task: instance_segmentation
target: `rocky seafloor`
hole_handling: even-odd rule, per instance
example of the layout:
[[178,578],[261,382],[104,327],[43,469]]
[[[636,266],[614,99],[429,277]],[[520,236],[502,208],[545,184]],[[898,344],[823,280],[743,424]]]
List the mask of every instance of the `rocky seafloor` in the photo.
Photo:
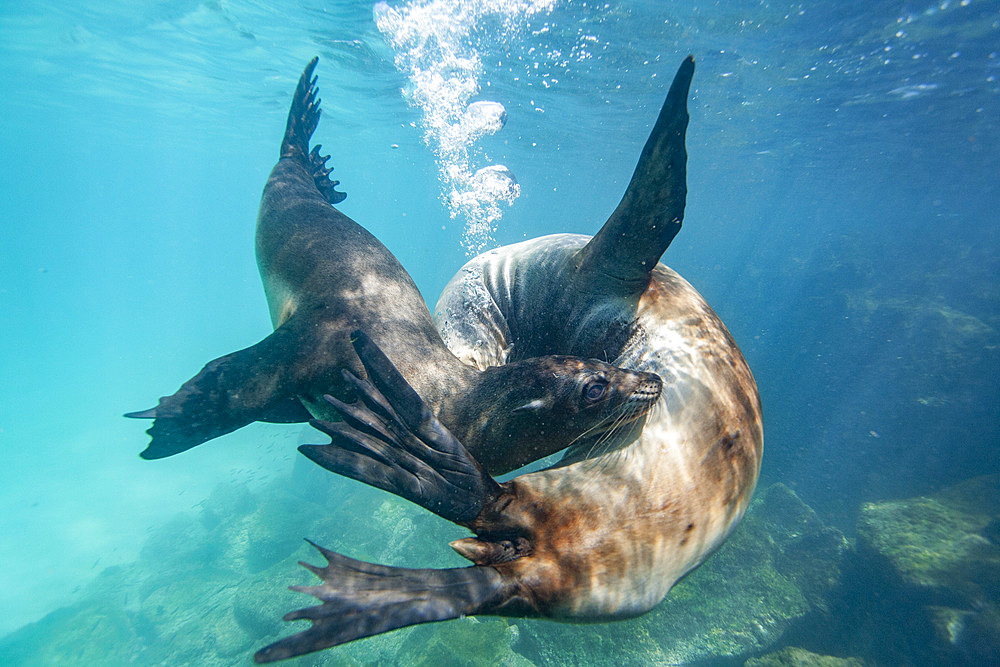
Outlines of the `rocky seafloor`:
[[[861,509],[856,542],[826,524],[788,488],[778,483],[760,489],[746,517],[725,545],[702,566],[680,582],[662,604],[641,618],[615,623],[571,626],[547,621],[480,617],[403,629],[289,661],[299,665],[670,665],[674,664],[771,665],[982,664],[998,656],[1000,581],[1000,477],[978,478],[933,496],[868,504]],[[302,537],[363,560],[415,567],[452,567],[466,564],[446,546],[465,532],[405,501],[316,470],[303,461],[291,475],[254,494],[244,486],[223,484],[195,510],[179,516],[150,536],[135,563],[107,568],[66,606],[0,640],[0,665],[220,665],[251,664],[253,651],[306,625],[281,622],[283,613],[314,603],[313,598],[287,590],[288,585],[311,583],[311,575],[295,563],[323,561]]]

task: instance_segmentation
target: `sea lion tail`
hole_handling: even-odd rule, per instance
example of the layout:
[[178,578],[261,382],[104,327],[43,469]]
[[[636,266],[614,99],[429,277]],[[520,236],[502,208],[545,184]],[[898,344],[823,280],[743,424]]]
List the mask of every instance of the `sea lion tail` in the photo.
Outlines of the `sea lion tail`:
[[360,400],[350,406],[330,396],[323,397],[344,417],[342,422],[311,421],[314,426],[333,438],[328,445],[303,445],[298,448],[304,455],[326,469],[401,496],[453,522],[465,525],[476,519],[484,508],[501,494],[501,488],[459,441],[441,423],[376,344],[364,332],[356,331],[352,336],[352,342],[367,372],[368,380],[363,380],[344,370],[344,379],[354,387]]
[[322,601],[320,605],[293,611],[284,616],[285,621],[307,619],[313,624],[310,628],[265,647],[254,655],[255,663],[266,663],[286,659],[410,625],[447,620],[495,609],[510,596],[500,574],[494,568],[479,566],[438,570],[389,567],[355,560],[311,543],[327,559],[327,565],[322,567],[299,563],[323,580],[321,584],[313,586],[291,586],[292,590],[313,595]]
[[281,158],[299,159],[312,175],[316,187],[329,203],[336,204],[346,199],[347,194],[334,189],[340,182],[329,178],[332,168],[325,166],[330,156],[320,156],[321,145],[316,144],[310,152],[309,141],[318,124],[321,114],[321,100],[318,96],[317,78],[312,74],[319,59],[315,56],[307,65],[300,78],[290,108],[281,149]]

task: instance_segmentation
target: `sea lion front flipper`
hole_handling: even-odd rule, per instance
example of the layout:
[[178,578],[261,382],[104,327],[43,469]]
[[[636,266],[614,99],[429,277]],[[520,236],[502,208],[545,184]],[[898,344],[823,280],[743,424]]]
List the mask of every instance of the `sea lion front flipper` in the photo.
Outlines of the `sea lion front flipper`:
[[256,420],[261,422],[286,424],[293,423],[305,423],[311,420],[312,416],[297,396],[292,395],[283,399],[270,408],[267,413]]
[[292,590],[311,594],[321,600],[322,604],[288,613],[283,617],[286,621],[306,619],[313,623],[310,628],[265,647],[254,655],[255,663],[268,663],[320,650],[361,638],[420,623],[442,621],[483,612],[499,607],[510,596],[499,574],[494,568],[479,566],[438,570],[390,567],[359,561],[328,550],[311,542],[329,562],[324,568],[299,562],[324,581],[317,586],[291,586]]
[[346,381],[354,387],[361,400],[349,406],[330,396],[324,397],[344,418],[343,422],[312,421],[314,426],[333,438],[329,445],[303,445],[298,448],[303,454],[324,468],[401,496],[455,523],[467,524],[475,519],[486,505],[499,495],[500,487],[458,440],[441,423],[375,343],[362,332],[354,332],[352,341],[368,375],[369,380],[361,380],[348,371],[343,372]]
[[637,292],[642,292],[648,283],[649,275],[681,227],[686,201],[686,160],[685,134],[688,123],[687,99],[694,70],[694,57],[688,56],[679,67],[657,120],[642,151],[632,178],[620,203],[600,230],[578,254],[579,269],[591,281],[604,275],[626,283],[635,283]]
[[160,459],[185,451],[211,439],[233,431],[254,421],[307,421],[311,416],[297,409],[292,384],[287,378],[290,353],[295,350],[300,337],[295,330],[293,318],[255,345],[213,360],[171,396],[162,397],[155,408],[126,414],[130,418],[154,418],[153,426],[146,431],[151,437],[151,443],[139,455],[145,459]]

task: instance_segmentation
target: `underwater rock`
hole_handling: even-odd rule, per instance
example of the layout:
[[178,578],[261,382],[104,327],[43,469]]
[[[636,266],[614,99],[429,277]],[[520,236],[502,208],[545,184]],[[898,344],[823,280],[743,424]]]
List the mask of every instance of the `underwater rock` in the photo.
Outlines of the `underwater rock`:
[[[312,584],[316,579],[295,563],[315,560],[315,552],[302,538],[307,537],[339,547],[357,557],[403,564],[418,562],[440,567],[463,566],[464,560],[441,545],[465,535],[462,529],[425,512],[406,501],[323,472],[310,489],[279,478],[257,493],[240,484],[222,484],[191,511],[178,515],[149,535],[135,563],[107,568],[79,592],[78,602],[49,614],[41,620],[0,639],[0,665],[83,664],[195,664],[201,666],[251,664],[253,651],[302,625],[289,625],[281,620],[285,612],[303,604],[304,595],[287,590],[290,585]],[[408,643],[409,632],[405,630],[342,647],[339,651],[300,658],[300,665],[396,664],[404,653],[409,663],[415,663],[422,640]],[[446,657],[447,651],[467,651],[479,626],[463,621],[427,645],[429,652],[449,664],[480,664]],[[483,621],[483,642],[495,664],[522,667],[527,664],[510,649],[515,633]],[[292,474],[299,480],[308,472],[300,469]]]
[[572,626],[534,621],[519,622],[520,638],[513,648],[540,665],[563,665],[680,664],[723,657],[733,658],[758,653],[775,644],[795,621],[826,607],[826,597],[839,583],[841,562],[850,545],[840,531],[824,526],[815,513],[784,485],[776,484],[759,493],[739,527],[718,552],[679,583],[659,606],[641,618],[603,625]]
[[303,503],[299,498],[278,497],[262,503],[254,510],[224,524],[213,538],[216,543],[224,546],[219,551],[220,565],[238,572],[257,573],[286,559],[302,545],[301,535],[289,531],[289,527],[301,522]]
[[239,591],[230,573],[201,571],[186,578],[171,582],[153,591],[142,602],[141,608],[158,632],[158,641],[147,647],[151,655],[143,657],[145,662],[158,658],[176,664],[222,664],[250,648],[251,638],[241,630],[232,613],[227,613]]
[[[463,530],[399,499],[358,485],[343,485],[330,475],[335,488],[312,498],[290,489],[288,479],[278,480],[257,494],[239,486],[222,486],[192,512],[179,516],[151,535],[134,565],[109,568],[83,590],[78,603],[64,608],[0,641],[0,665],[73,664],[249,664],[254,650],[301,626],[285,624],[280,617],[304,598],[286,587],[316,581],[294,562],[315,560],[315,554],[300,538],[307,536],[349,552],[354,557],[406,565],[456,567],[465,562],[441,544],[465,535]],[[813,512],[785,487],[777,484],[760,493],[734,535],[706,564],[679,583],[664,603],[645,616],[626,622],[588,625],[483,617],[404,629],[299,659],[302,665],[402,664],[479,666],[674,664],[723,656],[745,656],[773,645],[791,623],[825,604],[825,594],[839,579],[839,562],[848,543],[838,531],[823,526]]]
[[746,660],[745,667],[865,667],[865,662],[857,658],[842,658],[816,654],[801,648],[793,647],[786,648],[757,658]]
[[864,504],[858,521],[859,551],[868,558],[883,587],[899,598],[899,604],[912,607],[912,613],[926,627],[933,628],[930,648],[938,660],[979,662],[1000,653],[1000,547],[992,537],[992,530],[1000,515],[1000,474],[974,478],[930,496]]
[[1000,547],[989,538],[989,528],[1000,515],[1000,474],[972,479],[931,496],[864,504],[858,522],[858,530],[863,546],[871,550],[890,571],[896,582],[927,601],[947,606],[964,603],[971,606],[1000,599]]
[[109,605],[99,600],[87,600],[82,603],[63,608],[0,639],[0,664],[10,667],[65,664],[69,665],[142,664],[137,659],[142,651],[136,640],[139,633],[128,613],[123,608]]
[[512,648],[519,638],[519,627],[507,618],[467,617],[439,626],[420,626],[414,629],[400,647],[395,659],[396,664],[420,667],[460,666],[465,667],[532,667],[533,663]]
[[1000,653],[1000,607],[995,603],[972,611],[930,606],[927,610],[931,616],[931,622],[934,629],[935,646],[938,655],[951,662],[973,665],[995,664]]
[[780,335],[740,341],[745,354],[770,372],[760,379],[762,393],[778,392],[782,397],[767,408],[769,443],[801,442],[802,446],[768,448],[767,467],[825,516],[855,517],[859,506],[868,500],[908,497],[979,475],[1000,472],[1000,418],[1000,290],[996,290],[996,253],[989,243],[977,248],[949,233],[936,240],[925,261],[914,261],[913,248],[889,243],[892,232],[882,227],[883,238],[849,233],[832,235],[815,246],[808,259],[775,254],[772,267],[799,290],[779,305],[769,289],[743,284],[742,307],[762,321],[795,311]]

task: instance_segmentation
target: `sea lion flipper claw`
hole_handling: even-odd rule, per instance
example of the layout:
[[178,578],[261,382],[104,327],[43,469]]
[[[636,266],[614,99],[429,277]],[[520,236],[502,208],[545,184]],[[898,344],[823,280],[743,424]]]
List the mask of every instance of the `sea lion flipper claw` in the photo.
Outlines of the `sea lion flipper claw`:
[[459,441],[444,427],[373,341],[361,332],[355,332],[352,339],[370,380],[352,379],[361,400],[357,403],[348,405],[330,397],[327,401],[345,417],[343,423],[313,422],[314,426],[332,437],[329,445],[304,445],[299,448],[303,454],[324,468],[401,496],[455,523],[468,524],[500,493],[500,486],[483,469]]

